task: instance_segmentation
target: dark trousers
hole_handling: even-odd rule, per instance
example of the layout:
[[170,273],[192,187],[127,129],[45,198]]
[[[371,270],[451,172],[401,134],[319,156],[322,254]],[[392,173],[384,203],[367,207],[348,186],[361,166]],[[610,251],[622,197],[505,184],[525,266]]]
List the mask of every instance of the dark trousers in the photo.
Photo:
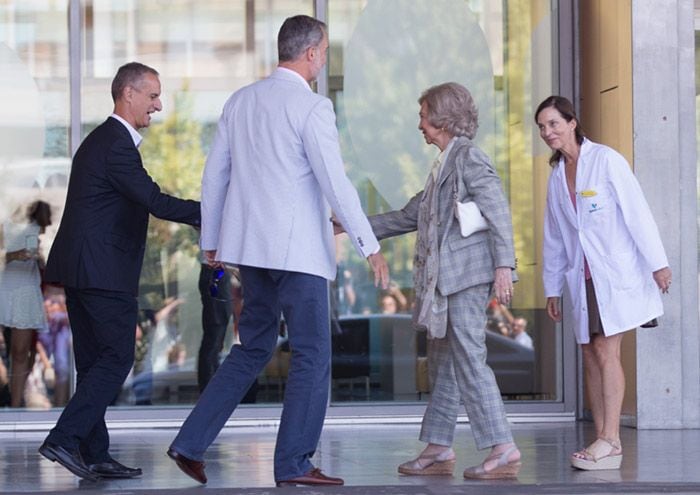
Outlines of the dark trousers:
[[76,390],[60,417],[46,439],[73,451],[79,449],[85,462],[89,464],[109,461],[109,437],[104,418],[107,406],[117,397],[134,361],[135,333],[137,318],[137,301],[134,295],[129,293],[94,289],[78,289],[65,287],[68,314],[73,335],[73,345],[77,375]]
[[202,460],[206,450],[216,437],[255,379],[270,359],[277,345],[280,315],[284,313],[292,354],[274,458],[275,480],[286,480],[305,474],[313,467],[310,460],[316,450],[325,416],[328,396],[330,375],[330,340],[327,280],[313,275],[277,270],[241,266],[240,271],[245,292],[245,301],[239,326],[240,344],[234,346],[202,394],[171,445],[175,451],[193,460]]
[[218,283],[216,298],[211,295],[210,286],[214,269],[202,263],[198,283],[202,306],[202,339],[198,356],[198,384],[200,392],[204,389],[219,366],[219,355],[222,349],[228,325],[232,314],[233,305],[230,275],[227,271]]

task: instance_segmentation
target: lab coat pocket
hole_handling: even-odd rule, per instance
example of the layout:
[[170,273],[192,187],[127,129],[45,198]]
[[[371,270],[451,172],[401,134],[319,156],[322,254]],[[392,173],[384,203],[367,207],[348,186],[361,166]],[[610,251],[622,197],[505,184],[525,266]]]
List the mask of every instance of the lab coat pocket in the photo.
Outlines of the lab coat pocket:
[[638,267],[638,260],[634,251],[630,250],[613,252],[606,259],[606,264],[608,268],[607,275],[613,288],[617,290],[630,291],[641,287],[645,283]]

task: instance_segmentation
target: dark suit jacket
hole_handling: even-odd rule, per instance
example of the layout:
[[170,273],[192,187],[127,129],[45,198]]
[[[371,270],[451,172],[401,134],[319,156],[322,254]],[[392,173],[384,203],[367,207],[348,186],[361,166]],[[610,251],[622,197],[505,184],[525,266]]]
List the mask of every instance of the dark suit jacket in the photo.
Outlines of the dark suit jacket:
[[194,225],[200,224],[200,207],[197,201],[179,199],[163,193],[143,167],[140,155],[126,127],[115,118],[109,118],[87,136],[79,148],[73,160],[64,213],[47,261],[45,281],[80,289],[92,288],[137,293],[139,280],[145,249],[149,213],[159,218]]

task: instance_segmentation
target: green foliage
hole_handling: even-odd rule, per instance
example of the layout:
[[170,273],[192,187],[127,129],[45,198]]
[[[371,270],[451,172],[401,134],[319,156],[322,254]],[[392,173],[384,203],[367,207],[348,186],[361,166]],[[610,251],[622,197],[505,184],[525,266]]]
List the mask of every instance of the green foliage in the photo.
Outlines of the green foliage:
[[[202,132],[202,124],[193,118],[193,101],[187,87],[174,96],[174,109],[162,122],[154,123],[150,126],[146,136],[140,147],[144,165],[153,179],[165,193],[184,199],[196,199],[200,198],[201,178],[206,156],[201,146]],[[163,220],[152,217],[149,226],[146,253],[141,280],[142,306],[160,307],[165,296],[177,294],[177,288],[173,285],[177,279],[177,259],[183,255],[189,257],[198,256],[198,232],[189,226]]]

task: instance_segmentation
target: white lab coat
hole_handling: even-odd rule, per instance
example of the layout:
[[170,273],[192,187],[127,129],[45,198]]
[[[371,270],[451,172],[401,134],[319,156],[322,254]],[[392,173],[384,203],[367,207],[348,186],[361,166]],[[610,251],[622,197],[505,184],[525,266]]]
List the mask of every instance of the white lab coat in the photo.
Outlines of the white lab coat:
[[589,343],[588,316],[585,285],[584,256],[588,262],[597,298],[602,325],[606,335],[614,335],[634,328],[664,313],[660,293],[652,275],[653,271],[669,266],[657,227],[639,184],[623,156],[607,146],[584,140],[578,160],[576,182],[576,210],[571,201],[566,182],[564,159],[553,170],[549,179],[544,227],[543,268],[545,297],[561,297],[565,281],[572,301],[575,336],[579,344]]

